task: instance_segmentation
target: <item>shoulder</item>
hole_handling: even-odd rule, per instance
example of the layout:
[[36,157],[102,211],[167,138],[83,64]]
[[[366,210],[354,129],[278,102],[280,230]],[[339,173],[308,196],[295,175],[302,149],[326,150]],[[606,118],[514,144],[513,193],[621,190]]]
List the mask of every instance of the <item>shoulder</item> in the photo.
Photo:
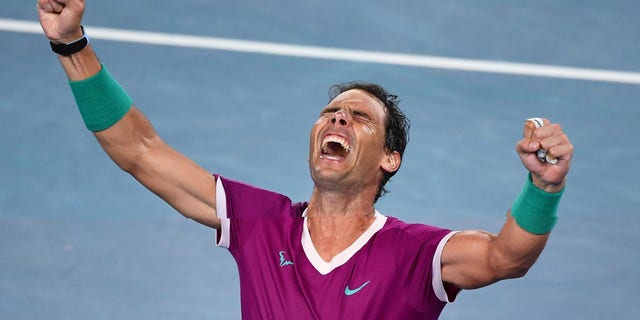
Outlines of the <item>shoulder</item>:
[[217,192],[217,203],[224,203],[224,208],[227,218],[232,218],[251,217],[256,218],[264,216],[285,215],[290,215],[294,217],[300,217],[308,204],[305,202],[298,202],[294,203],[290,198],[282,194],[255,186],[250,184],[230,179],[216,175],[217,183],[216,194]]
[[288,198],[282,194],[261,188],[254,185],[239,181],[216,175],[216,179],[218,182],[218,186],[222,186],[227,197],[243,197],[243,199],[251,200],[253,196],[260,199],[279,199]]
[[408,223],[394,217],[388,217],[386,225],[380,232],[404,241],[418,241],[422,243],[427,242],[435,242],[436,246],[440,240],[452,231],[448,229],[421,223]]
[[405,260],[410,260],[418,258],[428,260],[430,256],[433,256],[445,240],[452,234],[451,230],[425,224],[417,223],[408,223],[393,217],[388,217],[385,226],[376,234],[375,246],[388,247],[398,259]]

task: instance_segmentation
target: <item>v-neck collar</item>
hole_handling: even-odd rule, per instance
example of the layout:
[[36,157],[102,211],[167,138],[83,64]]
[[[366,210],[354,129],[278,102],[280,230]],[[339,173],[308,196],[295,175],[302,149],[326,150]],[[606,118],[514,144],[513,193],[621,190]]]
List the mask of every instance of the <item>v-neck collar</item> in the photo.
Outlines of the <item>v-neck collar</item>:
[[379,230],[383,228],[388,218],[376,210],[374,215],[375,219],[374,221],[363,234],[359,237],[348,247],[337,255],[333,257],[331,261],[327,262],[322,259],[312,242],[307,223],[308,219],[307,214],[306,208],[303,214],[303,229],[301,243],[306,256],[310,262],[320,274],[325,275],[329,273],[338,267],[344,264],[360,250]]

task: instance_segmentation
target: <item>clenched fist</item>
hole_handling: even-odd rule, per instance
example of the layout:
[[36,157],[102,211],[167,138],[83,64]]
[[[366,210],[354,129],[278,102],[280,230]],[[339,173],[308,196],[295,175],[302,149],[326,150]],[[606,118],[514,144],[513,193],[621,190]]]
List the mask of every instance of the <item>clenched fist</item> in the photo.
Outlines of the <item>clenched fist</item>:
[[[566,176],[569,170],[571,160],[573,153],[573,146],[566,134],[563,131],[560,125],[552,123],[547,119],[538,119],[544,122],[539,127],[530,121],[525,122],[524,131],[524,138],[515,146],[517,151],[525,168],[531,172],[533,182],[538,187],[548,192],[558,192],[564,185]],[[539,148],[545,150],[550,158],[555,159],[553,162],[543,162],[539,160],[538,153]]]
[[41,25],[46,35],[50,41],[57,43],[68,43],[76,40],[82,37],[81,22],[85,6],[85,0],[37,0],[37,9]]

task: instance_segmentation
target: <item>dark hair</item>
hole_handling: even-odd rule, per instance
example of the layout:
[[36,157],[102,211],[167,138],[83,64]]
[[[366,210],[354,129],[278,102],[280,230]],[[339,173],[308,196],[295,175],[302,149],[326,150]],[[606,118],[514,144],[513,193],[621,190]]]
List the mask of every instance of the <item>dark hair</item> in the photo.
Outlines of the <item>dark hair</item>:
[[[409,139],[409,132],[410,124],[409,120],[403,112],[399,109],[398,104],[400,101],[396,95],[389,93],[381,86],[377,84],[357,81],[333,85],[329,88],[329,94],[330,100],[332,100],[342,93],[350,90],[357,89],[365,91],[375,97],[383,103],[385,107],[386,118],[385,127],[385,149],[390,152],[397,151],[402,157]],[[380,197],[388,192],[384,186],[397,171],[391,172],[383,171],[383,175],[374,202],[378,200]]]

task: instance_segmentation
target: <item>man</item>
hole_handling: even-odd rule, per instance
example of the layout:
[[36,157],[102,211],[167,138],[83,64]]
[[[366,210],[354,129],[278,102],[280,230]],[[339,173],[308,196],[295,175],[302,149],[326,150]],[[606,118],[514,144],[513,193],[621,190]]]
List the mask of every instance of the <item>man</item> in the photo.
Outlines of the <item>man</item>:
[[243,319],[437,319],[446,303],[451,302],[461,289],[479,288],[503,279],[523,276],[541,253],[556,219],[556,212],[574,148],[559,125],[537,118],[524,124],[524,138],[515,147],[530,174],[523,190],[512,206],[502,230],[497,235],[481,231],[453,231],[425,225],[408,224],[378,212],[373,204],[384,191],[384,184],[400,167],[409,127],[393,96],[375,84],[354,83],[333,87],[334,95],[312,127],[310,138],[309,165],[314,187],[309,203],[293,203],[287,197],[209,173],[164,143],[146,118],[103,66],[84,37],[81,21],[84,10],[83,0],[37,0],[41,24],[66,73],[85,123],[114,162],[185,216],[217,230],[218,245],[228,249],[237,261],[240,275]]

